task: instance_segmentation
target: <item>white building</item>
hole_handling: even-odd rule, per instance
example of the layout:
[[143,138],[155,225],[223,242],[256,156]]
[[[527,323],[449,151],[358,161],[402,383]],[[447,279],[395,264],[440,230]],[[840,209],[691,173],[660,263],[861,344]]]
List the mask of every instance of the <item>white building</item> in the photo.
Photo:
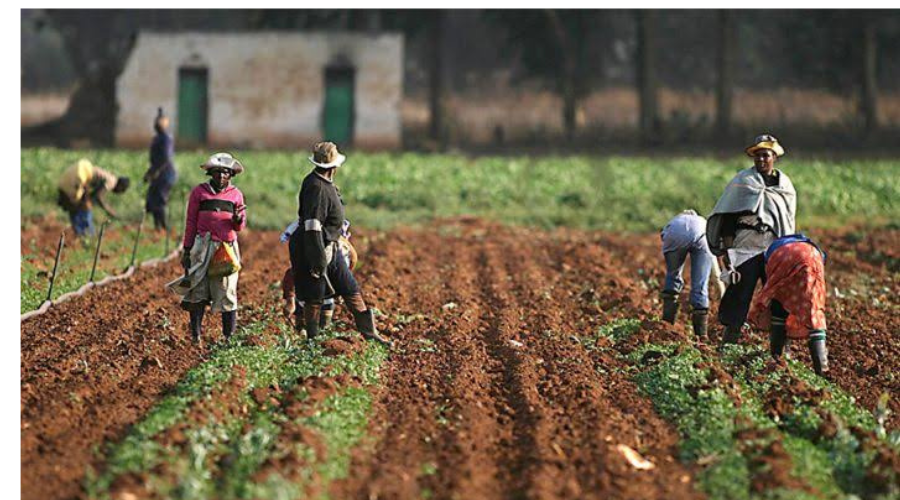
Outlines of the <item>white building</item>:
[[398,34],[369,34],[349,32],[286,33],[282,32],[212,33],[145,33],[140,34],[127,64],[117,83],[118,113],[116,127],[116,144],[125,147],[147,147],[152,135],[152,123],[157,107],[162,106],[172,120],[172,130],[177,146],[305,148],[320,140],[331,140],[343,148],[350,145],[367,149],[398,148],[401,144],[401,105],[403,73],[403,37]]

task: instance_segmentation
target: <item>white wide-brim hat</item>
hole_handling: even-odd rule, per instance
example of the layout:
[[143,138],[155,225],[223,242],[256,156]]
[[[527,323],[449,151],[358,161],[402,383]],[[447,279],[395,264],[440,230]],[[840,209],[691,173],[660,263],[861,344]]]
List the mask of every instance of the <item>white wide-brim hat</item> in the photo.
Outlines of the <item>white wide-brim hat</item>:
[[207,161],[200,165],[202,169],[207,170],[214,168],[222,168],[231,170],[235,176],[243,172],[244,166],[238,160],[228,153],[216,153],[209,157]]
[[334,143],[330,142],[320,142],[315,145],[313,149],[313,154],[307,159],[314,165],[319,168],[328,169],[340,167],[346,159],[346,156],[340,153]]

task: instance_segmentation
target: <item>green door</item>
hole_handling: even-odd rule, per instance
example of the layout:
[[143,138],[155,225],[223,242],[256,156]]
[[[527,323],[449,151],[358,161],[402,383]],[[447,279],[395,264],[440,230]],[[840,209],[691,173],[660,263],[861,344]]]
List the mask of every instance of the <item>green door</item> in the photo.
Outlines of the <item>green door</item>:
[[323,134],[324,139],[336,143],[342,147],[351,143],[353,138],[354,106],[354,73],[352,68],[327,68],[325,82],[325,94]]
[[207,70],[203,68],[180,68],[179,73],[177,122],[176,123],[179,143],[187,145],[200,145],[206,143],[207,133],[208,100],[207,93]]

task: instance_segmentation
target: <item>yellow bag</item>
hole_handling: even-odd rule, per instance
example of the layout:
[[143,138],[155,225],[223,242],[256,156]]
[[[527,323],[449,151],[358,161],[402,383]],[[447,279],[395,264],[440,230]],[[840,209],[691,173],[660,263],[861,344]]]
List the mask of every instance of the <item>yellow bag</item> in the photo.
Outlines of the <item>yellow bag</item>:
[[241,266],[231,245],[223,242],[217,249],[211,259],[207,271],[207,276],[214,278],[229,276],[241,270]]

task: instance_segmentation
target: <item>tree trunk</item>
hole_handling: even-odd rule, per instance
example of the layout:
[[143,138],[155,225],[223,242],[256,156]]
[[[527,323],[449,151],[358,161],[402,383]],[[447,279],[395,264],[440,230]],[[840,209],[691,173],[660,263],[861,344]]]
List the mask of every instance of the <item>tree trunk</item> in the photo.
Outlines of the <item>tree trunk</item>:
[[658,83],[655,69],[656,33],[656,14],[651,10],[646,9],[639,11],[637,21],[637,58],[638,70],[637,78],[639,90],[640,112],[639,119],[640,131],[643,142],[650,144],[658,144],[661,125],[659,119],[657,93]]
[[440,149],[444,149],[445,134],[443,128],[444,113],[443,104],[443,35],[444,13],[440,10],[435,10],[432,19],[433,24],[430,36],[431,43],[429,73],[429,95],[430,117],[429,136],[432,141],[436,142]]
[[862,62],[862,113],[867,135],[876,132],[879,126],[878,119],[878,94],[876,61],[877,63],[877,50],[876,33],[874,20],[867,17],[864,21],[863,27]]
[[559,76],[559,84],[563,100],[563,123],[565,136],[570,141],[574,139],[576,131],[577,94],[576,85],[578,65],[577,60],[578,54],[571,37],[562,22],[557,12],[553,10],[547,10],[546,12],[560,51],[560,58],[563,66]]
[[736,32],[736,25],[733,12],[728,10],[720,10],[718,14],[719,42],[717,57],[718,77],[716,93],[717,98],[716,119],[716,131],[722,136],[729,135],[732,116],[732,103],[734,84],[734,61],[736,54],[737,37]]

